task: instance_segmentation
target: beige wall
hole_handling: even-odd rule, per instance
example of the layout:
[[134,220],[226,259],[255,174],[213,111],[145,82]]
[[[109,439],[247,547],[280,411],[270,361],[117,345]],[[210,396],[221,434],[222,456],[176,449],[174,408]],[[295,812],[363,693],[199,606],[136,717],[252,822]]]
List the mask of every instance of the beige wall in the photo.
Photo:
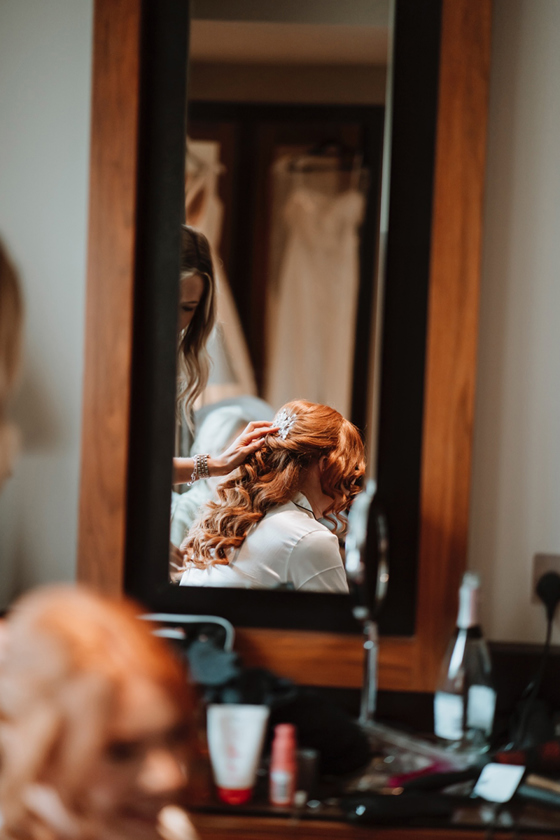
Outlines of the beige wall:
[[470,538],[470,566],[480,571],[484,582],[483,621],[489,638],[512,641],[542,641],[544,633],[543,607],[530,604],[532,555],[536,552],[560,553],[560,3],[556,0],[494,0],[494,15],[480,327],[478,378]]
[[1,0],[0,7],[0,234],[21,274],[26,307],[25,370],[14,413],[23,431],[23,450],[13,475],[0,494],[0,607],[5,606],[17,591],[30,585],[53,580],[73,580],[75,573],[82,382],[91,65],[92,0]]

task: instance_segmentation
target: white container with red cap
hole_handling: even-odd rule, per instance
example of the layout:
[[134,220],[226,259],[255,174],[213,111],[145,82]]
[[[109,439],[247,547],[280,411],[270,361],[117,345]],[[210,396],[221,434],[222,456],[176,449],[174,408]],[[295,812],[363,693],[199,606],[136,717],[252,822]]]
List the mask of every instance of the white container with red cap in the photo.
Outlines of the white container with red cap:
[[250,800],[262,751],[269,711],[267,706],[238,704],[216,705],[208,706],[207,717],[207,737],[214,779],[219,797],[225,802],[233,805],[242,804]]

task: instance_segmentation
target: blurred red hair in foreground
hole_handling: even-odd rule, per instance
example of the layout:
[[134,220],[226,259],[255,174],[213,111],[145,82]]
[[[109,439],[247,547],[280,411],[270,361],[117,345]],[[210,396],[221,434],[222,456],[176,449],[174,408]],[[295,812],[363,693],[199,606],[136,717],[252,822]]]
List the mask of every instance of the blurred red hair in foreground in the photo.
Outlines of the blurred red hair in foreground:
[[158,813],[186,783],[186,725],[192,715],[192,703],[183,669],[161,640],[151,634],[149,625],[138,619],[138,611],[132,604],[107,600],[87,590],[65,585],[33,591],[16,603],[3,628],[2,661],[0,665],[0,812],[3,818],[2,836],[10,838],[115,838],[133,840],[157,836]]

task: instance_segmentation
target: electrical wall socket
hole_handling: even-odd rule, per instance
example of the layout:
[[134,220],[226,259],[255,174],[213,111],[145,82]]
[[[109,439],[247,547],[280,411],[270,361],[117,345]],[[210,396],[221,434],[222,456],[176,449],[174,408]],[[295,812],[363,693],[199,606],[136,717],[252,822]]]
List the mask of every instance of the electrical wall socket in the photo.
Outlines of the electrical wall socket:
[[560,554],[552,554],[536,553],[533,558],[532,590],[531,593],[531,602],[539,604],[542,603],[535,592],[537,583],[541,576],[546,573],[552,571],[560,574]]

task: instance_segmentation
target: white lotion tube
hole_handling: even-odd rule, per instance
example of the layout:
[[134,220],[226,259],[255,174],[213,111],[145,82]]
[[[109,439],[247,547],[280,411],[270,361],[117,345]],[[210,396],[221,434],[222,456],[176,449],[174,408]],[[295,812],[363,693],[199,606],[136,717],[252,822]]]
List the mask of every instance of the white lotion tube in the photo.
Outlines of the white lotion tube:
[[214,779],[221,799],[230,804],[242,804],[250,800],[262,751],[269,711],[268,707],[259,705],[228,704],[208,706],[207,715],[207,737]]

